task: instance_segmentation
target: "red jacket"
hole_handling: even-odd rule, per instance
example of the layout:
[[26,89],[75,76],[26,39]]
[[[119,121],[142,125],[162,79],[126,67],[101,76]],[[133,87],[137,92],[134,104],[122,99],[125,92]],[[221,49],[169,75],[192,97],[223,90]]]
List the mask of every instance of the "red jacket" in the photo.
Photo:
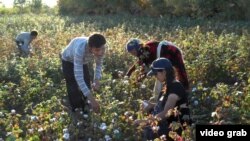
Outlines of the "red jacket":
[[[186,90],[190,89],[189,88],[189,84],[185,67],[181,51],[179,48],[173,45],[163,45],[161,49],[161,51],[160,56],[169,59],[174,67],[177,73],[177,79],[182,83]],[[146,65],[148,68],[154,60],[157,59],[157,47],[159,43],[160,42],[154,41],[149,41],[143,46],[139,49],[138,55],[139,61],[131,67],[127,73],[127,76],[129,76],[135,71],[137,63],[139,63],[140,66]]]

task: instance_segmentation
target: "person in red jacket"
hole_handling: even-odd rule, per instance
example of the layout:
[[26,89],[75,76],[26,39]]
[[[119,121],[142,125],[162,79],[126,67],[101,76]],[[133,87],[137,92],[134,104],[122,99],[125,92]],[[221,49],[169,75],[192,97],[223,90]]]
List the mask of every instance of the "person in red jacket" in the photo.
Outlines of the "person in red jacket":
[[[138,79],[140,81],[144,79],[146,77],[147,71],[152,62],[158,58],[162,57],[166,58],[170,60],[174,68],[175,68],[177,79],[181,82],[187,92],[189,89],[189,84],[187,76],[187,74],[183,59],[181,50],[175,45],[172,43],[168,41],[160,41],[162,42],[156,41],[149,41],[144,44],[138,39],[134,38],[132,38],[127,42],[126,47],[127,52],[136,57],[139,59],[128,71],[125,75],[129,77],[136,70],[136,66],[138,66],[138,65],[142,67],[142,77]],[[156,88],[156,84],[154,88],[159,90],[162,88],[160,87]],[[155,91],[155,95],[156,94],[160,93],[157,91]],[[157,96],[154,97],[157,98]]]

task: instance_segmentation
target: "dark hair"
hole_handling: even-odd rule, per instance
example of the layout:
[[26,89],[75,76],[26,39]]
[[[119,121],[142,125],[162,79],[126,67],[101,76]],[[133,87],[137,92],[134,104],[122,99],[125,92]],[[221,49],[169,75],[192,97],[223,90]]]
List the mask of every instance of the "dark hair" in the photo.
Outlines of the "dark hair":
[[99,48],[105,44],[106,44],[106,40],[104,36],[100,34],[92,34],[89,38],[88,42],[88,46],[91,47]]
[[31,36],[37,36],[38,34],[38,32],[33,30],[32,32],[31,30]]
[[170,84],[174,81],[175,77],[175,71],[173,67],[172,67],[166,70],[166,78],[167,78],[166,82],[169,87],[169,83]]

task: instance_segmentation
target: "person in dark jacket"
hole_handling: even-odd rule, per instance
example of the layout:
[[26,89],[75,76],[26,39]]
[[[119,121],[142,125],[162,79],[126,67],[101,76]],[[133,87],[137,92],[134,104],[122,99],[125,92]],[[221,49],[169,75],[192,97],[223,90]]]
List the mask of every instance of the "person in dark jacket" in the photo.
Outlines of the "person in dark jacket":
[[[143,110],[150,113],[154,116],[154,119],[160,119],[157,126],[158,127],[157,131],[153,131],[155,130],[150,124],[151,119],[145,119],[137,120],[133,123],[136,125],[141,125],[142,123],[145,125],[144,130],[144,139],[151,140],[152,140],[159,137],[163,135],[166,135],[167,139],[170,140],[172,139],[168,136],[170,129],[169,125],[174,121],[182,124],[186,123],[187,124],[191,124],[190,111],[189,112],[188,101],[188,96],[186,93],[185,89],[181,83],[177,80],[175,78],[174,68],[169,60],[165,58],[159,58],[153,62],[151,68],[151,69],[147,75],[149,76],[153,75],[163,84],[163,88],[159,95],[159,96],[156,103],[152,103],[147,101],[145,101],[144,105]],[[169,110],[172,110],[176,108],[179,112],[178,114],[169,114]],[[182,128],[177,128],[179,129],[175,131],[181,136]]]
[[[177,46],[172,43],[168,41],[160,41],[162,42],[156,41],[150,41],[144,44],[138,39],[134,38],[132,38],[127,42],[126,47],[127,52],[134,56],[138,58],[138,62],[136,62],[133,66],[129,68],[128,73],[127,71],[126,76],[130,77],[132,73],[136,70],[136,66],[138,66],[138,65],[142,67],[142,75],[139,79],[139,81],[144,79],[145,78],[148,71],[148,69],[152,62],[156,59],[162,57],[166,58],[170,60],[174,68],[177,73],[176,74],[177,79],[181,82],[187,92],[189,91],[189,84],[186,69],[184,63],[183,56],[181,51]],[[160,89],[161,91],[162,86],[161,86],[159,81],[156,81],[154,90],[155,96],[155,100],[157,99]]]

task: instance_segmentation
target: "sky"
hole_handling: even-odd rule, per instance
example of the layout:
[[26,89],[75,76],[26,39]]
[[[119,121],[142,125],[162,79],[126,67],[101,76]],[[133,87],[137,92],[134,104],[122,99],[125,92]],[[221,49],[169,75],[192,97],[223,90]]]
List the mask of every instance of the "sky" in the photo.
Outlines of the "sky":
[[[56,5],[57,4],[57,0],[42,0],[42,2],[50,7],[52,7]],[[0,0],[1,1],[4,6],[5,4],[5,7],[12,7],[13,5],[14,0]]]

